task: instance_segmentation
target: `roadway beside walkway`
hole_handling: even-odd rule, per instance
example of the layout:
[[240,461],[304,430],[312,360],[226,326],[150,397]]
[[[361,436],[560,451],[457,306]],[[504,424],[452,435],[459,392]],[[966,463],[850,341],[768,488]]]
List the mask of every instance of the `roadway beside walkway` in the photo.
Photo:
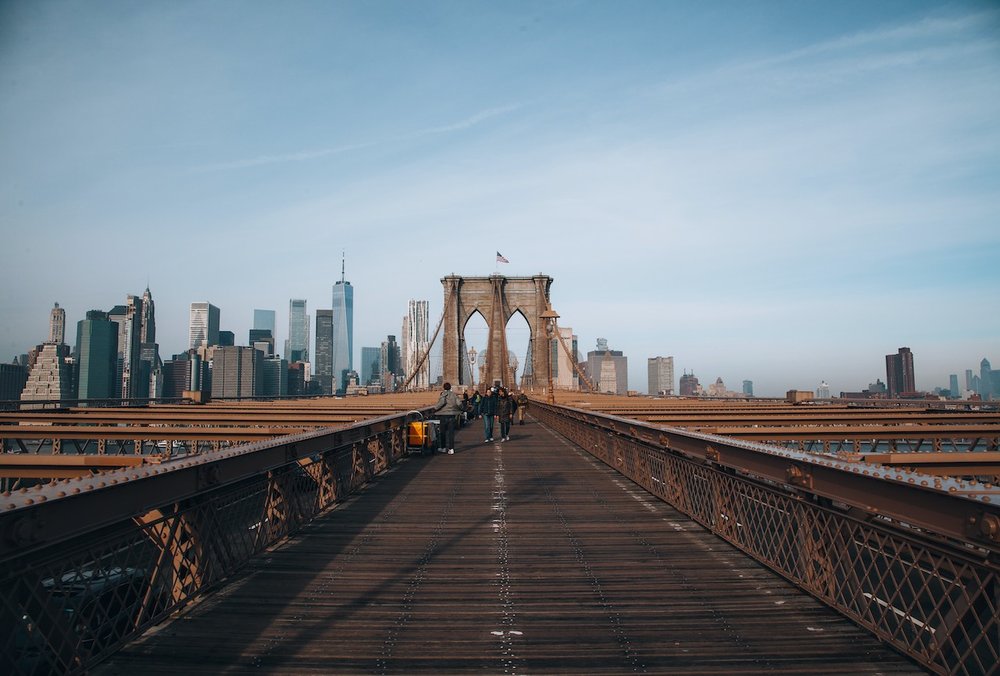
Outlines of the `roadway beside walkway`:
[[919,673],[923,671],[864,632],[536,422],[513,427],[510,442],[484,443],[478,420],[459,432],[456,455],[411,456],[364,490],[258,560],[225,589],[121,651],[95,671],[104,674],[559,673],[799,673],[864,674]]

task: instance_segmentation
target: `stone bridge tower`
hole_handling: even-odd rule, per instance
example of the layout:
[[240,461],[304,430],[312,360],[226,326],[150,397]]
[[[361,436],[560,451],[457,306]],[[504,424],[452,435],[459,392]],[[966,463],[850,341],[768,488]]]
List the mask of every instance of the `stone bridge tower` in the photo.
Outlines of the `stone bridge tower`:
[[[474,313],[478,312],[485,318],[489,331],[485,370],[487,383],[498,381],[509,387],[517,387],[517,383],[509,382],[507,365],[506,324],[515,312],[520,312],[524,317],[530,330],[531,360],[530,366],[536,383],[547,383],[550,367],[549,352],[544,319],[539,316],[550,307],[549,293],[553,278],[541,274],[531,277],[506,277],[499,275],[476,277],[446,276],[441,281],[444,288],[443,347],[443,377],[446,382],[467,386],[475,384],[461,382],[463,337],[466,324]],[[473,371],[474,380],[478,375]]]

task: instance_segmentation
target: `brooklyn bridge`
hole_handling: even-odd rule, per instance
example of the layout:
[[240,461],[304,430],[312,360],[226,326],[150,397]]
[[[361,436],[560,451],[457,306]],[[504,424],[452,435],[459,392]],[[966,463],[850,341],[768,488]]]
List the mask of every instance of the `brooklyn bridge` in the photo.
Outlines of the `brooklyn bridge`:
[[4,673],[770,673],[996,673],[1000,659],[1000,491],[996,487],[1000,413],[937,409],[934,402],[882,402],[879,406],[797,405],[777,400],[722,401],[642,398],[559,392],[552,403],[532,396],[525,425],[515,425],[507,442],[484,442],[479,420],[459,431],[456,455],[431,454],[412,429],[431,414],[435,392],[349,398],[2,413],[4,491],[0,503],[0,670]]
[[438,455],[432,429],[437,392],[261,401],[153,402],[117,407],[33,408],[0,413],[0,672],[7,674],[94,673],[888,673],[995,674],[1000,669],[1000,414],[995,407],[908,400],[864,401],[623,397],[552,389],[552,357],[564,345],[549,298],[550,277],[444,277],[445,308],[431,343],[442,334],[445,378],[465,388],[461,331],[475,312],[489,319],[490,332],[483,381],[512,383],[503,328],[516,312],[527,319],[533,342],[527,416],[504,441],[487,440],[475,415],[458,433],[455,454]]

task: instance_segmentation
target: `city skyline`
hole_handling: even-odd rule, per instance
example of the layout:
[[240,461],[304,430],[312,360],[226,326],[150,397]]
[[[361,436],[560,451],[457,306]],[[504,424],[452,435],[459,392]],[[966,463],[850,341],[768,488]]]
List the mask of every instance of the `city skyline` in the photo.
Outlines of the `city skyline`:
[[[155,292],[160,355],[183,351],[189,305],[206,298],[222,310],[222,328],[245,340],[255,308],[277,308],[283,334],[289,298],[308,299],[310,309],[327,308],[343,250],[352,261],[355,312],[352,356],[396,333],[408,298],[429,299],[432,326],[440,315],[443,275],[551,275],[553,305],[587,351],[600,335],[629,357],[629,389],[644,391],[647,358],[673,354],[676,372],[694,371],[704,383],[752,381],[759,396],[829,384],[832,392],[857,390],[885,376],[884,356],[905,345],[913,351],[917,389],[942,387],[1000,349],[1000,318],[988,300],[1000,296],[1000,188],[1000,12],[989,2],[959,2],[647,4],[433,2],[414,13],[404,3],[267,6],[231,2],[168,4],[109,2],[94,7],[44,1],[3,3],[0,75],[7,84],[0,120],[1,220],[7,257],[0,269],[0,358],[6,361],[43,341],[53,301],[66,308],[68,326],[149,286]],[[169,243],[183,252],[185,265],[159,251]]]
[[[830,378],[824,377],[814,383],[804,383],[796,381],[796,385],[783,385],[779,383],[762,391],[754,377],[730,377],[714,374],[710,365],[700,370],[685,367],[680,370],[684,373],[690,373],[707,382],[720,378],[727,383],[734,383],[748,380],[754,382],[755,396],[772,397],[782,397],[788,389],[813,390],[825,385],[835,397],[841,392],[858,392],[879,381],[887,383],[890,379],[887,373],[886,359],[891,356],[869,355],[870,361],[879,363],[878,370],[872,372],[872,376],[866,380],[850,382],[834,377]],[[951,377],[973,372],[977,377],[980,375],[983,363],[989,365],[991,354],[986,354],[974,358],[970,357],[946,370],[939,382],[933,379],[937,376],[926,376],[922,374],[920,354],[914,351],[909,357],[916,385],[916,391],[931,393],[937,388],[950,389]],[[209,308],[218,323],[218,328],[225,331],[232,331],[236,336],[248,335],[254,324],[254,316],[251,310],[250,319],[242,329],[231,329],[226,322],[225,309],[206,302],[196,302],[188,304],[188,322],[182,331],[171,331],[172,326],[160,318],[156,319],[157,332],[184,334],[184,340],[190,341],[192,337],[191,315],[197,305],[199,316]],[[628,389],[635,391],[642,395],[648,393],[648,373],[647,362],[656,356],[635,355],[627,349],[619,350],[633,361],[628,366]],[[63,317],[60,321],[75,327],[79,320],[87,319],[89,314],[95,311],[102,312],[99,308],[93,308],[83,312],[78,320],[73,312],[67,314],[65,306],[57,303],[57,308]],[[586,362],[586,353],[596,345],[598,350],[607,349],[608,339],[596,337],[589,346],[580,340],[578,355]],[[478,330],[471,320],[466,333],[471,347],[486,349],[485,337],[480,337],[478,343],[469,332]],[[36,346],[48,342],[47,339],[34,342],[7,358],[0,359],[3,363],[8,363],[19,355],[26,353]],[[182,353],[189,348],[172,349],[169,345],[161,346],[160,353],[165,361],[173,355]],[[328,309],[313,310],[312,316],[307,313],[303,316],[309,324],[312,317],[322,312],[328,325],[331,321],[333,311]],[[53,321],[52,317],[53,307],[46,310],[45,331],[46,337],[51,335]],[[314,375],[322,375],[318,370],[318,354],[310,349],[310,361]],[[431,359],[440,359],[440,345],[435,343],[431,351]],[[508,325],[508,331],[521,332],[522,328],[513,319]],[[298,307],[304,308],[303,304],[308,304],[308,299],[292,299]],[[248,341],[237,338],[236,346],[245,346]],[[365,348],[355,347],[359,361],[363,358],[360,352]],[[524,357],[513,349],[512,350],[519,360]],[[412,299],[404,303],[403,308],[407,309]],[[679,363],[678,358],[672,355],[673,363]],[[67,343],[72,349],[73,343],[71,338]],[[560,329],[564,332],[568,329],[560,324]],[[841,368],[832,368],[835,372],[845,370]],[[741,371],[753,371],[749,367]],[[285,354],[281,354],[281,358],[287,358]],[[675,376],[675,387],[677,380],[679,376]],[[310,347],[316,343],[310,341]],[[966,390],[963,383],[962,392]],[[221,317],[217,321],[214,316]],[[574,336],[576,330],[571,330]],[[909,350],[904,347],[899,350]],[[764,382],[768,380],[765,375]],[[148,287],[145,293],[149,293]]]

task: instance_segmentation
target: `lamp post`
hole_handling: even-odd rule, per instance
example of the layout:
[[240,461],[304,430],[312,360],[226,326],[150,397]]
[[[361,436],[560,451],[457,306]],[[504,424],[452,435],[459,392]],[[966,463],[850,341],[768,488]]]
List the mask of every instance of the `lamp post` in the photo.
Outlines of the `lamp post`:
[[556,320],[560,317],[551,307],[538,316],[545,321],[545,328],[546,334],[549,340],[547,344],[547,377],[548,383],[547,398],[547,402],[551,404],[555,403],[552,373],[553,369],[552,346],[552,340],[556,334]]

